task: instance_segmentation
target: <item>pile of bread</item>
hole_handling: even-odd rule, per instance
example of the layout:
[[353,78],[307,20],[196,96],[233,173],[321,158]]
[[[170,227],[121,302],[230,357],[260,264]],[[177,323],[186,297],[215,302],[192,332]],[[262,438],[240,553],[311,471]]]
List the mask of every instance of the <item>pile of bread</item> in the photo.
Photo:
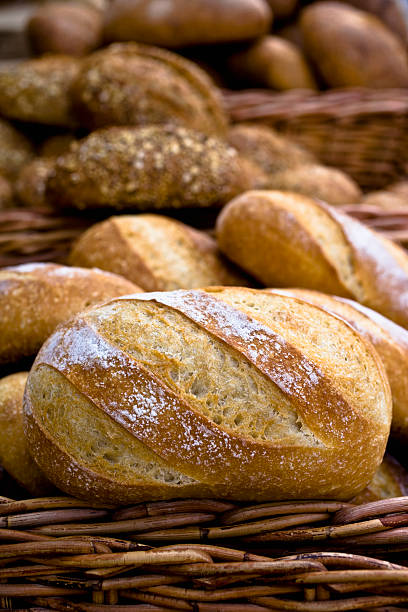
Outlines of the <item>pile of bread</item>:
[[[0,71],[0,173],[4,178],[5,204],[17,199],[21,205],[100,212],[102,218],[78,239],[64,264],[35,262],[0,270],[0,364],[9,375],[0,380],[0,465],[34,496],[57,490],[95,502],[113,505],[182,497],[215,497],[247,501],[283,499],[320,499],[365,500],[405,494],[407,475],[392,459],[383,460],[389,436],[402,445],[408,441],[408,253],[339,210],[338,205],[362,200],[360,187],[342,171],[320,165],[312,154],[265,126],[247,124],[229,125],[217,85],[197,64],[173,52],[133,41],[114,44],[83,57],[52,54],[22,62]],[[203,3],[197,28],[189,28],[190,10],[172,13],[173,1],[133,2],[133,17],[126,12],[131,2],[111,2],[107,31],[113,39],[132,38],[143,8],[145,27],[135,36],[145,42],[177,47],[192,43],[188,38],[171,43],[174,35],[215,36],[193,42],[220,42],[253,38],[268,31],[271,11],[264,0],[227,3],[239,12],[229,21],[213,2]],[[172,217],[175,211],[185,222],[187,209],[207,210],[216,220],[215,227],[203,232]],[[80,5],[59,5],[57,17],[70,15],[101,10]],[[23,133],[28,123],[36,126],[36,152]],[[407,188],[405,182],[391,188],[404,201]],[[318,3],[305,10],[305,24],[318,6],[336,3]],[[46,22],[32,19],[32,33]],[[100,40],[89,25],[84,32]],[[100,43],[96,42],[79,51],[78,56]]]

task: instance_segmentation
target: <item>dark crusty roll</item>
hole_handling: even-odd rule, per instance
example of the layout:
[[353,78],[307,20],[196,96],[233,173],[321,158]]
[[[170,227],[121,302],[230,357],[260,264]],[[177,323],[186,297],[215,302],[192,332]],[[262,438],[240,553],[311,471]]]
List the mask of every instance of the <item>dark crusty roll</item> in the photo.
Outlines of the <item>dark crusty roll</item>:
[[69,262],[73,265],[84,267],[96,267],[119,274],[148,291],[183,289],[214,285],[244,285],[249,283],[228,262],[219,252],[215,240],[207,234],[173,219],[158,215],[148,214],[116,216],[94,225],[81,235],[70,253]]
[[403,441],[408,441],[408,331],[376,312],[352,300],[305,289],[272,289],[271,292],[295,297],[305,300],[343,318],[368,340],[373,344],[383,362],[390,384],[393,400],[393,413],[391,433]]
[[28,374],[27,372],[20,372],[0,379],[0,463],[11,476],[34,496],[42,496],[50,494],[55,491],[54,487],[46,478],[30,455],[23,428],[23,400],[24,390]]
[[88,307],[117,296],[142,290],[123,277],[96,269],[84,269],[53,264],[34,263],[0,269],[0,364],[14,361],[34,354],[59,323]]
[[327,498],[348,499],[366,487],[382,460],[391,420],[391,396],[383,365],[371,345],[341,319],[301,300],[245,288],[215,288],[211,289],[148,293],[120,298],[81,314],[69,323],[62,324],[42,348],[29,375],[25,396],[25,429],[34,457],[47,476],[60,488],[75,496],[119,505],[149,499],[214,496],[242,500]]
[[221,251],[250,274],[269,287],[302,287],[353,299],[377,311],[404,327],[408,328],[408,256],[404,250],[351,217],[324,203],[298,194],[275,191],[250,191],[236,198],[227,205],[217,219],[217,236]]

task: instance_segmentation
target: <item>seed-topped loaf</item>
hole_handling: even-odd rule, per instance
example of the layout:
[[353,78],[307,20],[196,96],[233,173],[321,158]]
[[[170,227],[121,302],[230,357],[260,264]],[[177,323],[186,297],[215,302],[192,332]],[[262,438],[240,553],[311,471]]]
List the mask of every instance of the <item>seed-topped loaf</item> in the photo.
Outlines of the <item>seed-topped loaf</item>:
[[344,321],[304,301],[245,288],[214,288],[210,289],[151,293],[123,297],[81,314],[67,324],[61,325],[41,350],[30,373],[25,394],[25,430],[36,461],[54,483],[69,494],[100,502],[124,504],[151,499],[213,496],[241,500],[301,499],[312,498],[349,499],[367,485],[381,462],[390,427],[391,397],[383,366],[371,345]]
[[85,269],[45,263],[30,263],[0,270],[0,364],[16,361],[35,354],[42,344],[58,324],[84,309],[117,296],[142,291],[139,287],[118,275],[95,269]]

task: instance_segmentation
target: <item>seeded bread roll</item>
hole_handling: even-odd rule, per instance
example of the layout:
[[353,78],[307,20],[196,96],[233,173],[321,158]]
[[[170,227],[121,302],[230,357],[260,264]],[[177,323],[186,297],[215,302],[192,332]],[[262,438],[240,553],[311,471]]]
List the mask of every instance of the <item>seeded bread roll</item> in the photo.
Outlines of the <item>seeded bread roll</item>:
[[245,279],[232,269],[219,253],[216,242],[208,235],[178,221],[158,215],[141,214],[114,217],[90,227],[78,240],[70,253],[69,262],[73,265],[84,267],[96,267],[119,274],[142,287],[146,291],[170,290],[215,285],[246,285]]
[[335,208],[313,199],[297,194],[274,191],[252,191],[239,196],[227,205],[217,219],[217,235],[221,251],[243,269],[269,287],[298,287],[318,290],[323,292],[353,299],[379,312],[403,327],[408,329],[408,256],[402,248]]
[[48,477],[64,491],[83,498],[121,505],[149,499],[214,496],[240,500],[305,499],[348,499],[363,489],[372,478],[381,461],[389,431],[391,416],[391,395],[383,366],[372,346],[342,320],[304,301],[244,288],[217,288],[202,290],[160,292],[128,296],[89,310],[58,329],[42,348],[29,375],[25,396],[25,431],[35,458]]
[[17,130],[7,121],[0,118],[0,174],[13,181],[17,176],[20,170],[34,155],[34,151],[32,146],[25,136]]
[[237,152],[222,141],[182,127],[164,126],[149,126],[138,128],[115,127],[98,130],[72,146],[69,152],[58,158],[53,173],[48,182],[47,194],[55,205],[80,208],[109,207],[118,209],[131,208],[143,210],[165,208],[220,206],[239,193],[245,191],[250,183],[247,172],[239,160]]
[[73,57],[61,55],[49,55],[36,59],[30,59],[0,70],[0,113],[9,118],[38,123],[71,127],[76,123],[72,115],[69,89],[79,70],[80,61]]
[[54,158],[36,157],[21,169],[15,185],[15,191],[20,203],[28,207],[41,208],[47,206],[46,187],[48,179],[53,169],[55,162]]
[[14,480],[24,487],[34,496],[44,496],[55,492],[54,488],[39,469],[29,453],[23,427],[23,395],[28,373],[22,372],[0,379],[0,463]]
[[221,96],[214,84],[207,74],[191,61],[163,49],[135,43],[113,45],[88,57],[84,62],[78,77],[74,82],[71,92],[75,111],[82,124],[91,130],[110,125],[139,125],[168,123],[185,126],[209,134],[223,135],[226,131],[227,119],[221,103]]
[[390,384],[393,401],[393,415],[391,431],[392,435],[404,442],[408,442],[408,331],[376,312],[354,301],[314,291],[303,289],[274,289],[270,292],[278,294],[297,297],[322,308],[344,319],[369,341],[373,344],[384,365]]
[[129,281],[117,275],[95,269],[90,270],[51,264],[35,263],[0,269],[0,363],[14,362],[21,358],[35,354],[42,344],[58,324],[91,305],[97,304],[116,296],[142,290]]

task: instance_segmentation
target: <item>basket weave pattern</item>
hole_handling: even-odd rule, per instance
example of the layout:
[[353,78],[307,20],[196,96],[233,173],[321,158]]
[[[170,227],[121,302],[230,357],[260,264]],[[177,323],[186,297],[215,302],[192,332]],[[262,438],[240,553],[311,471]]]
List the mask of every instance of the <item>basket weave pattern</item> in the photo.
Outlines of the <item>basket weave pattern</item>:
[[[393,610],[392,606],[408,602],[408,570],[405,559],[408,551],[408,497],[389,499],[357,506],[340,502],[316,501],[260,504],[248,507],[215,500],[186,500],[146,503],[123,509],[90,508],[88,503],[65,497],[34,499],[15,501],[0,497],[0,608],[15,609],[106,612],[186,610],[201,612],[229,612],[279,610],[329,612],[345,610]],[[399,563],[387,561],[398,557]]]

